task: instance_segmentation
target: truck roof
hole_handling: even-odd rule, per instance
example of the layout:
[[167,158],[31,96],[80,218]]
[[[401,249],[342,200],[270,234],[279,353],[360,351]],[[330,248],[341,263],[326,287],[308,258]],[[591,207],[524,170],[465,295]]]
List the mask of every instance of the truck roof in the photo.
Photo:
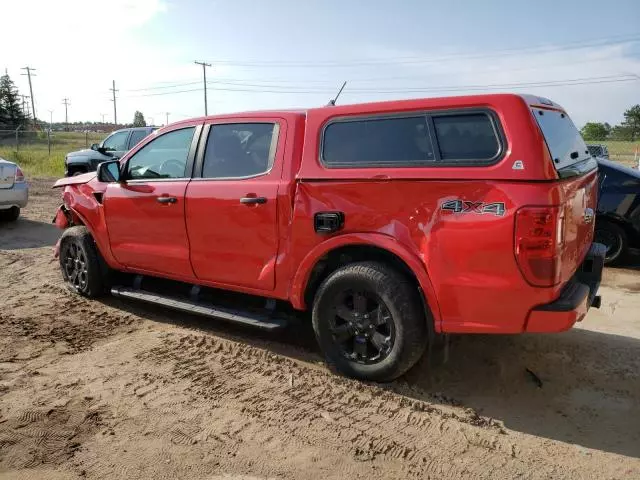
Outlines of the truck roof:
[[397,100],[337,105],[328,105],[303,109],[262,110],[238,112],[196,117],[184,120],[171,124],[172,126],[184,124],[191,124],[198,121],[219,120],[242,117],[251,118],[291,116],[291,115],[305,117],[311,111],[318,113],[322,112],[341,115],[357,114],[361,109],[365,109],[369,112],[377,110],[381,112],[393,110],[413,110],[456,107],[463,108],[467,106],[490,105],[492,101],[502,98],[522,98],[528,105],[552,109],[563,110],[561,106],[547,98],[528,94],[495,93],[493,94],[485,94],[443,97],[427,97],[403,100]]

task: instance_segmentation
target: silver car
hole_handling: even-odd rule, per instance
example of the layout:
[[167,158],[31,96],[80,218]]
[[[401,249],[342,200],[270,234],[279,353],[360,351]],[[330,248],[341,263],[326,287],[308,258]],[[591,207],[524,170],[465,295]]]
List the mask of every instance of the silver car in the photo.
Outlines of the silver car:
[[20,214],[20,209],[26,207],[28,200],[28,186],[23,173],[16,164],[0,158],[0,220],[11,221],[17,220]]

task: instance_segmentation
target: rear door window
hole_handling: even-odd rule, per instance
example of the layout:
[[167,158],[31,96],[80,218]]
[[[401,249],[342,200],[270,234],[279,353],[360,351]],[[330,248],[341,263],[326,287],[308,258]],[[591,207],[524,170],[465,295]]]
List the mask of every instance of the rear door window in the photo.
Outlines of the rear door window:
[[253,177],[267,173],[273,165],[278,138],[279,126],[274,123],[239,123],[237,124],[220,124],[212,125],[210,131],[205,151],[202,177],[214,179],[229,178],[242,178]]
[[416,166],[435,161],[435,157],[426,115],[412,117],[371,119],[340,121],[327,125],[324,134],[322,157],[325,164],[330,167],[352,166],[357,167],[400,166]]
[[589,151],[582,137],[572,121],[566,113],[560,111],[537,108],[533,108],[532,112],[544,136],[555,166],[558,171],[573,164],[589,159],[590,155]]
[[441,160],[447,162],[467,162],[471,161],[488,162],[495,158],[500,152],[500,145],[492,122],[489,116],[483,113],[475,113],[471,114],[457,114],[438,116],[432,116]]

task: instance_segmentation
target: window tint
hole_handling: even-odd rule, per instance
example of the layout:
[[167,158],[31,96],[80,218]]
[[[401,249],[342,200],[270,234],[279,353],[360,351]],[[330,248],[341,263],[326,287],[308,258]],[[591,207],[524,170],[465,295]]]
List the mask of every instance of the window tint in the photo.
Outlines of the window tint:
[[150,133],[146,130],[134,130],[131,132],[131,136],[129,142],[129,149],[133,148],[136,145]]
[[195,127],[171,131],[156,138],[142,148],[131,157],[128,163],[128,177],[132,179],[146,179],[179,178],[185,177],[185,169]]
[[532,110],[538,124],[543,134],[557,170],[561,169],[589,158],[590,155],[582,137],[572,121],[566,113],[553,110],[536,109]]
[[271,123],[245,123],[237,124],[211,125],[204,157],[203,178],[235,178],[253,176],[268,172],[273,163],[278,134],[278,125]]
[[339,122],[328,125],[324,133],[323,154],[323,162],[329,166],[343,166],[348,165],[364,167],[386,165],[403,165],[407,166],[423,164],[434,160],[434,156],[425,116],[405,118],[370,119],[357,121]]
[[105,139],[102,146],[105,150],[110,151],[126,151],[127,149],[126,143],[129,133],[128,131],[122,131],[113,134]]
[[490,160],[498,154],[499,144],[491,121],[488,115],[480,113],[454,115],[434,116],[433,120],[440,152],[440,160],[447,161]]

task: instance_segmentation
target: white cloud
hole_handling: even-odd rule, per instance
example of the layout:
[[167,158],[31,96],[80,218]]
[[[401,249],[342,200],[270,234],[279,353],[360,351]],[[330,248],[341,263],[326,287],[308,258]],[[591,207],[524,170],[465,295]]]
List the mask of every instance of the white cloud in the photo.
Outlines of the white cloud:
[[[204,32],[194,32],[184,39],[168,37],[161,47],[150,33],[158,20],[170,26],[179,4],[161,0],[23,0],[3,2],[2,15],[15,21],[3,22],[3,38],[20,38],[14,46],[5,40],[0,53],[0,69],[7,68],[23,94],[28,94],[28,84],[20,68],[28,65],[37,69],[33,82],[38,117],[48,119],[48,109],[54,109],[54,121],[64,120],[63,97],[70,97],[69,120],[98,120],[103,113],[109,122],[113,119],[110,89],[113,78],[119,90],[118,115],[119,121],[131,121],[134,110],[140,110],[157,123],[164,122],[166,111],[171,112],[170,121],[202,114],[202,94],[199,83],[174,89],[197,90],[175,95],[139,96],[171,90],[133,90],[177,83],[200,82],[202,71],[192,60],[210,60],[206,55],[225,57],[225,49],[235,51],[236,44],[210,46],[201,41]],[[367,67],[278,69],[246,68],[216,65],[207,72],[208,78],[225,77],[241,78],[248,83],[281,86],[295,86],[299,90],[324,90],[313,94],[227,91],[211,88],[209,92],[209,113],[266,108],[309,107],[325,104],[337,91],[343,80],[349,81],[339,103],[345,103],[415,97],[479,93],[475,90],[412,92],[386,94],[375,91],[427,88],[551,81],[632,73],[640,76],[640,60],[630,54],[629,45],[618,44],[568,50],[551,46],[543,50],[529,50],[507,55],[491,56],[479,51],[480,57],[457,51],[426,51],[396,50],[374,45],[362,53],[362,59],[412,57],[424,58],[447,57],[438,61],[411,64],[385,63]],[[528,92],[551,98],[564,105],[579,126],[588,120],[618,123],[624,110],[638,101],[638,81],[624,83],[607,83],[587,85],[531,87],[524,89],[505,87],[505,91]],[[340,61],[358,46],[353,45],[340,52],[322,51],[322,59],[335,58]],[[240,89],[252,87],[218,85],[218,88]],[[309,52],[307,62],[314,62],[316,53]],[[287,56],[273,60],[287,61]]]

